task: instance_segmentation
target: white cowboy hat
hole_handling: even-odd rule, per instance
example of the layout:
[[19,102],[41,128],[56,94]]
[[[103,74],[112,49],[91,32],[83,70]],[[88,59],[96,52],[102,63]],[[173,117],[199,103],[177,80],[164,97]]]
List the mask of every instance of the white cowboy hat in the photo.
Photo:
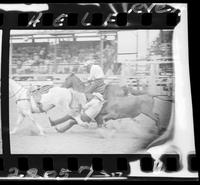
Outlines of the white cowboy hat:
[[87,60],[84,64],[84,66],[86,66],[94,64],[94,60]]

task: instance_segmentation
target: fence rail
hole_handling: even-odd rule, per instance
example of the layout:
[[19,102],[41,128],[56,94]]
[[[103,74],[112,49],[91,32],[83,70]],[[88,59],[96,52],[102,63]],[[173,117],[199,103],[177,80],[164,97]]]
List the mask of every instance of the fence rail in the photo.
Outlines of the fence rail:
[[[114,75],[112,76],[106,76],[105,79],[105,83],[113,84],[126,85],[136,90],[141,90],[144,86],[144,84],[149,85],[153,81],[155,84],[155,88],[157,92],[157,94],[162,95],[168,95],[172,96],[174,94],[174,90],[173,86],[174,82],[174,77],[172,76],[154,76],[154,78],[152,81],[152,77],[147,75],[129,76]],[[17,74],[19,75],[12,75],[12,76],[15,80],[19,80],[24,86],[34,86],[53,85],[59,86],[64,82],[68,75],[57,75],[59,74],[53,75],[25,75]],[[77,74],[77,75],[81,80],[86,81],[87,79],[87,75],[81,74]]]

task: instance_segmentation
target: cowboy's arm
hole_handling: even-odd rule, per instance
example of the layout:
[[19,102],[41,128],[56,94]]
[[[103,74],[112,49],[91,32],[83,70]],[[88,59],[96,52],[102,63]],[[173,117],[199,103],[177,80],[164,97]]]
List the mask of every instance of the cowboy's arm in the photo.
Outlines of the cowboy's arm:
[[88,81],[92,81],[94,79],[95,75],[95,66],[91,66],[90,73],[89,78],[88,76]]
[[89,103],[85,104],[82,108],[84,110],[88,109],[90,107],[91,103]]

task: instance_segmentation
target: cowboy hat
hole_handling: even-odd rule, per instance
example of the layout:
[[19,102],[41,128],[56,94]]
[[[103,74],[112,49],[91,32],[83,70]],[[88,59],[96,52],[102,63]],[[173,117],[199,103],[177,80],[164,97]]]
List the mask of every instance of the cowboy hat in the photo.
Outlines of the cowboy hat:
[[85,66],[91,65],[95,63],[94,60],[90,60],[92,59],[88,60],[84,63],[84,67]]

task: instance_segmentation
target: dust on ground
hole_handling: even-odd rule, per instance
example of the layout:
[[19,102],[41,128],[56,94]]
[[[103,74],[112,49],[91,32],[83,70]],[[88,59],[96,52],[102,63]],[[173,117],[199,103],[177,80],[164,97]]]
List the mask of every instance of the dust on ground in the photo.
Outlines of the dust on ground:
[[[153,139],[157,137],[158,131],[154,121],[144,115],[141,115],[134,119],[129,118],[117,120],[109,121],[108,124],[108,128],[104,129],[96,129],[95,124],[90,126],[92,128],[84,128],[78,125],[73,126],[72,128],[64,133],[59,133],[52,127],[50,125],[46,114],[33,114],[38,123],[44,128],[46,135],[41,137],[37,128],[30,120],[26,118],[20,126],[19,130],[14,135],[10,135],[11,149],[11,154],[131,154],[136,153],[145,147]],[[14,102],[10,101],[10,130],[15,126],[17,118],[16,106]],[[60,115],[54,111],[47,113],[54,119],[58,118]],[[159,111],[163,112],[159,106]],[[169,105],[166,105],[168,108],[169,111]],[[163,114],[167,115],[166,114],[166,110]]]

